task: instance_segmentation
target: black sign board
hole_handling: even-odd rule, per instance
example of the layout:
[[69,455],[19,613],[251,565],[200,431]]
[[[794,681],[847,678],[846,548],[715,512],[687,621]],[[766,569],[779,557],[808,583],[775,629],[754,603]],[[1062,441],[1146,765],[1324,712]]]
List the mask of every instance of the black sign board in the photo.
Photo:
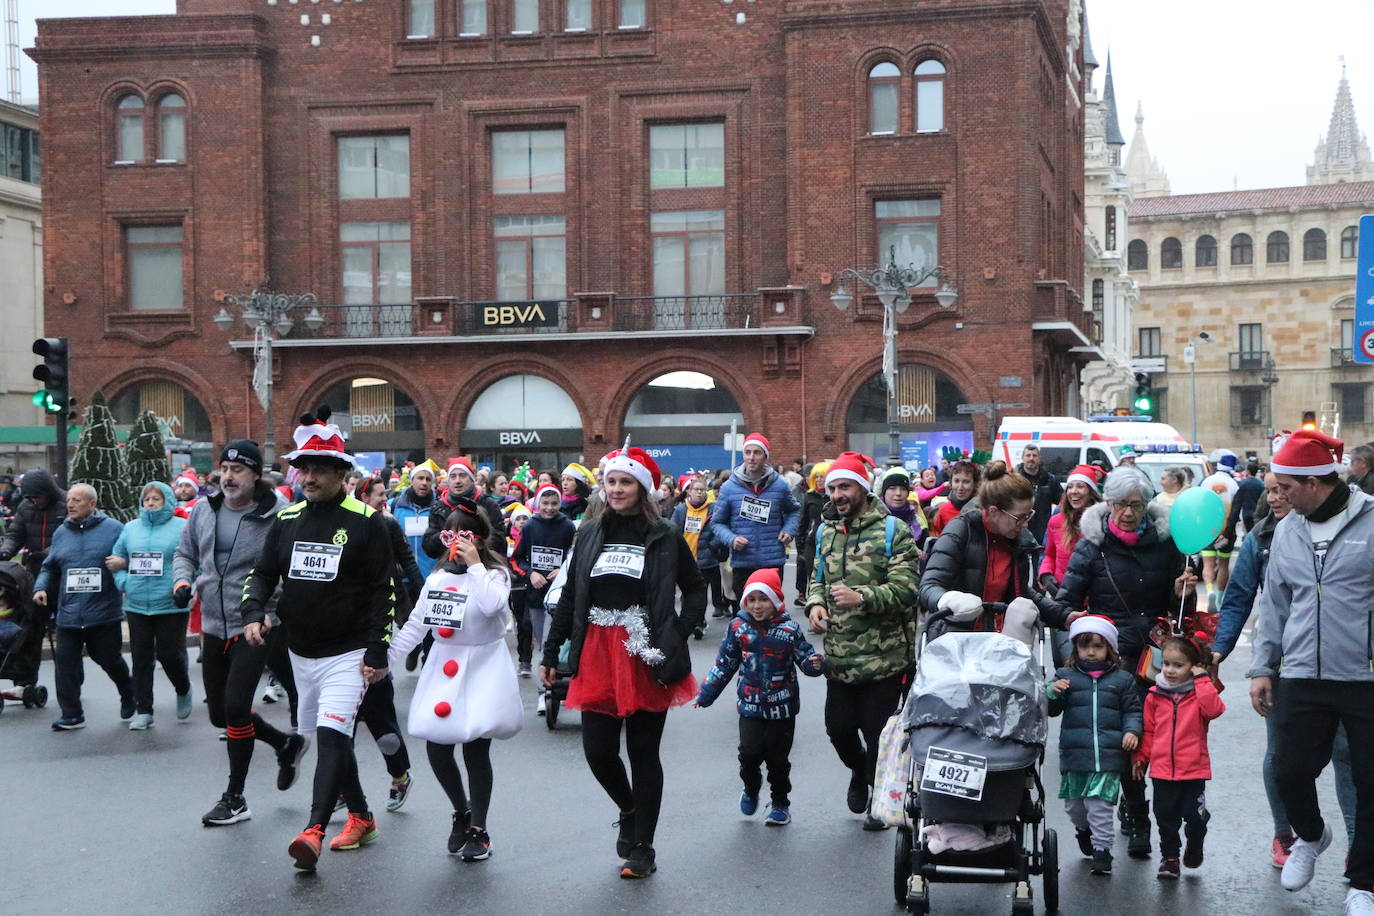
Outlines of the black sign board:
[[474,306],[477,310],[476,321],[478,327],[487,330],[511,329],[545,327],[555,327],[559,325],[559,312],[561,303],[557,300],[493,303],[485,303]]

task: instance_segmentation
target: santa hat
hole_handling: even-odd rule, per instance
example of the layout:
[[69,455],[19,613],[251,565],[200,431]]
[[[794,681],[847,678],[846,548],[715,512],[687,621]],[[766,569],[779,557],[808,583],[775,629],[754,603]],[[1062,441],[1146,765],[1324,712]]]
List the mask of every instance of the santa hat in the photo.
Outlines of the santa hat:
[[325,460],[351,467],[355,466],[354,458],[345,451],[344,438],[338,426],[326,422],[333,413],[327,405],[321,405],[315,412],[302,414],[299,419],[300,424],[292,434],[296,449],[285,456],[292,465],[298,467],[303,463],[313,460]]
[[[522,502],[529,499],[529,490],[525,483],[521,480],[512,479],[508,485],[508,494],[517,498]],[[512,494],[512,490],[519,492]]]
[[1076,640],[1078,636],[1086,634],[1095,634],[1101,636],[1110,646],[1114,652],[1119,651],[1118,640],[1118,631],[1111,619],[1100,615],[1086,615],[1075,619],[1070,626],[1069,633],[1071,640]]
[[834,461],[826,474],[825,482],[827,486],[833,482],[841,480],[852,480],[859,483],[867,490],[871,485],[871,471],[876,468],[875,462],[867,456],[857,452],[844,452]]
[[188,469],[178,475],[173,483],[174,487],[183,483],[189,484],[191,486],[198,489],[201,483],[193,469]]
[[467,476],[475,481],[476,477],[474,469],[470,460],[464,456],[453,457],[448,460],[448,471],[450,474],[455,467],[459,467]]
[[560,476],[571,476],[586,483],[589,486],[595,486],[595,479],[593,474],[587,467],[575,462],[569,464],[562,472]]
[[783,590],[780,574],[777,569],[765,568],[756,571],[750,575],[740,596],[741,603],[752,593],[760,593],[770,600],[778,608],[784,607]]
[[762,448],[766,456],[772,451],[768,439],[760,433],[755,432],[748,435],[744,441],[743,446],[745,448],[752,444]]
[[557,496],[561,504],[563,497],[562,491],[557,487],[551,484],[545,484],[538,488],[534,496],[534,500],[536,505],[544,492],[552,492]]
[[660,469],[652,457],[642,449],[629,446],[628,436],[625,446],[605,456],[604,473],[608,474],[617,471],[626,473],[635,478],[646,491],[652,491],[657,487],[661,474]]
[[1343,456],[1344,443],[1317,430],[1301,429],[1290,435],[1274,456],[1269,469],[1275,473],[1293,476],[1322,476],[1340,471],[1342,467],[1341,460]]
[[1064,483],[1079,482],[1084,483],[1100,494],[1102,486],[1103,476],[1102,469],[1094,465],[1081,464],[1073,468]]

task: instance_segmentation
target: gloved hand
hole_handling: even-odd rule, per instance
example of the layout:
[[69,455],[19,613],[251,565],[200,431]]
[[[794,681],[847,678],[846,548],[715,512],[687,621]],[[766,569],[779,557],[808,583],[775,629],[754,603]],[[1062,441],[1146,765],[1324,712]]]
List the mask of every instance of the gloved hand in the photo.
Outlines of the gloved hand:
[[174,605],[178,608],[184,608],[188,607],[192,599],[192,588],[188,583],[182,582],[173,590],[173,599]]
[[1060,585],[1059,581],[1050,573],[1043,573],[1039,578],[1039,584],[1042,590],[1046,591],[1052,596],[1058,593]]
[[937,606],[938,610],[951,612],[950,619],[955,622],[966,623],[974,620],[983,612],[983,602],[981,598],[969,593],[954,591],[948,591],[940,599]]
[[1033,647],[1038,619],[1038,609],[1034,602],[1024,597],[1018,597],[1009,603],[1003,622],[1002,633],[1017,639],[1029,646]]

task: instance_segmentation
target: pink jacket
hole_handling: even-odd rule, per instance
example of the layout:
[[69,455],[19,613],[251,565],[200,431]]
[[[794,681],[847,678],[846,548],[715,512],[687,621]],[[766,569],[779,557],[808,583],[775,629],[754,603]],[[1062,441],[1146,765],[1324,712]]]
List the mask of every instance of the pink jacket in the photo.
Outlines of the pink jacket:
[[1062,583],[1075,547],[1080,538],[1076,538],[1066,547],[1063,540],[1063,530],[1065,522],[1064,512],[1057,512],[1049,520],[1045,538],[1043,559],[1038,571],[1038,575],[1052,574],[1057,581]]
[[1146,697],[1144,711],[1145,722],[1144,735],[1133,759],[1149,763],[1149,775],[1156,779],[1179,781],[1211,778],[1210,758],[1207,745],[1208,723],[1225,712],[1225,707],[1210,676],[1195,677],[1193,690],[1182,694],[1174,694],[1152,687]]

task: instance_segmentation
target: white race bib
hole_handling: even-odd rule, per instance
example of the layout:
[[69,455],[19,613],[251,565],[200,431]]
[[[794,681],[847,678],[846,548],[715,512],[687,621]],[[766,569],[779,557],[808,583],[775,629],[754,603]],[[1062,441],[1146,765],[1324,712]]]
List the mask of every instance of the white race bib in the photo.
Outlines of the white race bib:
[[963,798],[976,801],[981,799],[987,770],[987,761],[985,757],[932,746],[928,751],[920,787],[921,790]]
[[685,533],[695,533],[700,532],[703,528],[703,517],[688,515],[685,519],[684,529]]
[[332,581],[336,578],[343,549],[341,545],[297,541],[293,544],[288,575],[290,579],[321,581]]
[[158,552],[132,552],[130,555],[128,573],[133,576],[161,576],[163,572],[164,556]]
[[564,551],[559,548],[531,546],[531,564],[534,569],[542,572],[559,568],[562,564]]
[[645,551],[642,545],[607,544],[593,566],[590,576],[619,575],[637,579],[642,578],[644,567]]
[[97,567],[89,568],[72,568],[67,570],[66,577],[66,592],[70,594],[89,593],[97,593],[101,591],[102,581],[102,569]]
[[741,504],[739,513],[741,518],[761,524],[767,524],[771,511],[771,501],[764,500],[749,496],[745,496]]
[[428,527],[428,518],[425,516],[406,516],[404,520],[404,532],[407,537],[412,537],[423,536],[427,533]]
[[422,622],[425,626],[446,627],[462,630],[465,607],[468,597],[467,593],[436,589],[428,589],[425,596],[426,605]]

